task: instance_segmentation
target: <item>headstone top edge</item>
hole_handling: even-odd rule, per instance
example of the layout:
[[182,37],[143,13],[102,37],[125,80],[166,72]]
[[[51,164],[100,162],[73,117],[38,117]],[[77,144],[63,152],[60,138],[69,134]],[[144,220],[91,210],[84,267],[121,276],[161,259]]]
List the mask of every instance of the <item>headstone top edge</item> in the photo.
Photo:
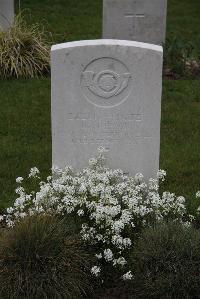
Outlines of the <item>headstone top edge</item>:
[[87,46],[96,46],[101,45],[120,46],[131,47],[129,46],[135,47],[151,50],[163,53],[163,47],[161,46],[148,43],[144,43],[135,41],[124,40],[108,39],[98,39],[96,40],[85,40],[69,42],[53,45],[51,48],[51,52],[59,50],[72,48],[76,47]]

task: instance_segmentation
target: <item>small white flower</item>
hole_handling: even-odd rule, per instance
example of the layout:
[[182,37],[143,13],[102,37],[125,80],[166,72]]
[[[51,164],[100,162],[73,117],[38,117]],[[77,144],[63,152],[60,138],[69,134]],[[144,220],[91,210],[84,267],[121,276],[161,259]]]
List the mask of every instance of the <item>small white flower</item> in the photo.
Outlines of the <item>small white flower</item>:
[[86,192],[87,190],[86,186],[84,186],[86,185],[82,183],[79,188],[79,191],[81,194]]
[[131,280],[133,276],[131,272],[132,271],[129,271],[123,275],[122,278],[124,280]]
[[105,147],[101,146],[99,147],[98,148],[98,152],[101,154],[105,153],[107,151]]
[[162,170],[158,170],[157,174],[157,178],[162,181],[164,181],[166,176],[166,171]]
[[23,205],[25,201],[25,197],[20,197],[17,199],[16,200],[14,204],[15,207],[23,207]]
[[29,178],[34,177],[35,178],[39,176],[36,176],[40,173],[37,167],[34,167],[30,169],[30,172],[28,176]]
[[17,183],[22,183],[23,179],[23,177],[17,177],[16,180]]
[[91,273],[97,277],[100,273],[101,271],[100,267],[96,266],[93,266],[91,269]]
[[128,262],[124,259],[126,258],[120,257],[117,259],[113,260],[113,265],[116,266],[114,265],[119,265],[123,266]]
[[7,222],[7,226],[9,227],[13,227],[14,226],[14,222],[10,220],[8,221]]
[[0,222],[3,221],[4,218],[1,214],[0,217]]
[[21,195],[24,193],[24,188],[23,187],[19,187],[15,189],[15,193]]
[[53,177],[49,176],[47,178],[47,182],[51,182],[52,178]]
[[144,177],[141,173],[137,173],[135,176],[135,180],[141,182],[142,181]]
[[200,191],[197,191],[196,194],[196,198],[200,198]]
[[177,196],[177,202],[181,203],[179,204],[184,204],[185,202],[185,198],[183,196],[179,196],[178,198]]
[[149,181],[149,190],[151,190],[158,191],[159,187],[159,183],[158,180],[150,178]]
[[106,261],[111,261],[113,258],[113,254],[111,250],[109,249],[105,249],[104,252],[104,256]]
[[20,213],[20,218],[24,218],[28,215],[24,212],[22,213]]
[[14,210],[11,206],[10,208],[6,208],[8,209],[6,210],[8,214],[11,214]]
[[101,253],[99,254],[95,254],[96,258],[98,259],[102,259],[102,254]]
[[84,211],[82,210],[78,210],[77,214],[80,216],[83,216],[84,215]]
[[123,240],[123,244],[125,248],[130,247],[132,243],[130,238],[124,238]]

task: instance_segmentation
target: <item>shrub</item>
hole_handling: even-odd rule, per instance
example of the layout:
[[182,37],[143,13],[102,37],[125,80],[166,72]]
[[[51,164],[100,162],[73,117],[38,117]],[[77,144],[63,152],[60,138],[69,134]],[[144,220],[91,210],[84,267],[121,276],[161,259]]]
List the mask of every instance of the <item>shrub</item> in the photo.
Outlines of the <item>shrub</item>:
[[24,19],[20,13],[15,19],[14,23],[6,32],[0,31],[0,78],[32,78],[42,76],[48,74],[50,70],[50,46],[48,42],[44,31],[40,29],[39,25],[27,25]]
[[20,222],[12,229],[7,230],[1,234],[0,245],[0,298],[71,298],[81,298],[86,293],[91,291],[90,282],[90,273],[88,270],[90,258],[89,254],[84,250],[79,240],[75,237],[71,238],[71,228],[69,232],[66,223],[53,216],[36,216],[28,217]]
[[172,223],[170,224],[166,224],[158,225],[153,228],[147,228],[142,234],[133,252],[132,261],[134,270],[135,278],[133,286],[137,298],[148,298],[179,299],[199,298],[200,290],[200,230],[196,230],[192,228],[187,228],[179,224]]
[[165,74],[168,75],[170,74],[174,76],[174,77],[179,76],[198,76],[200,73],[200,57],[198,49],[198,46],[194,43],[186,41],[179,37],[175,36],[171,39],[166,40],[164,51],[164,58]]
[[[125,176],[122,170],[112,170],[105,166],[104,148],[99,148],[99,157],[90,159],[89,163],[89,167],[84,169],[80,172],[74,173],[70,167],[66,167],[64,170],[55,168],[53,170],[54,180],[50,175],[45,183],[40,181],[38,168],[32,168],[27,179],[20,177],[16,179],[20,186],[16,189],[17,197],[14,206],[7,209],[7,213],[0,217],[0,220],[5,221],[8,226],[12,226],[22,218],[32,214],[45,213],[61,215],[65,217],[69,215],[74,218],[79,225],[79,233],[83,241],[91,247],[95,248],[96,252],[95,257],[96,261],[91,270],[92,274],[99,276],[102,272],[102,277],[110,278],[108,273],[114,270],[116,275],[124,280],[130,280],[132,276],[127,259],[132,246],[142,228],[151,225],[155,222],[162,219],[174,219],[184,221],[193,219],[187,213],[185,204],[185,200],[182,196],[176,197],[174,193],[165,192],[159,195],[159,186],[161,181],[163,181],[166,173],[163,171],[158,171],[156,179],[151,179],[145,184],[142,174],[138,174],[134,177]],[[32,180],[39,184],[34,191],[27,188],[28,180]]]

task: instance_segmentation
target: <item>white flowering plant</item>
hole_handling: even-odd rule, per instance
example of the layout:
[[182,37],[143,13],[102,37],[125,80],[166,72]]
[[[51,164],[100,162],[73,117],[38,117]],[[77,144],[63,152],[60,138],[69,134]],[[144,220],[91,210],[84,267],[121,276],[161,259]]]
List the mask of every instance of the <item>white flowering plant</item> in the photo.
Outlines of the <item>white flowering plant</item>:
[[41,213],[48,214],[56,214],[62,216],[69,215],[79,219],[80,225],[80,235],[83,241],[96,249],[96,264],[91,268],[91,273],[96,276],[100,276],[105,264],[116,269],[120,273],[122,280],[128,280],[132,279],[132,274],[128,266],[128,253],[134,244],[135,239],[139,231],[143,228],[151,225],[157,221],[170,220],[177,221],[178,220],[188,225],[194,218],[187,213],[184,196],[176,197],[174,193],[165,192],[160,195],[159,190],[160,183],[165,180],[166,172],[162,170],[159,170],[156,178],[151,179],[145,184],[142,174],[136,174],[135,177],[126,176],[121,169],[113,170],[106,167],[104,149],[99,147],[99,153],[97,157],[89,160],[89,166],[78,173],[74,172],[71,167],[67,167],[63,170],[56,167],[52,168],[52,176],[47,177],[46,181],[40,181],[39,176],[39,170],[36,168],[32,168],[28,176],[28,180],[38,180],[38,189],[34,191],[28,192],[23,186],[25,180],[21,176],[16,180],[19,186],[16,190],[18,196],[13,206],[7,209],[7,213],[1,216],[1,221],[4,221],[8,227],[12,227],[21,219],[25,217]]

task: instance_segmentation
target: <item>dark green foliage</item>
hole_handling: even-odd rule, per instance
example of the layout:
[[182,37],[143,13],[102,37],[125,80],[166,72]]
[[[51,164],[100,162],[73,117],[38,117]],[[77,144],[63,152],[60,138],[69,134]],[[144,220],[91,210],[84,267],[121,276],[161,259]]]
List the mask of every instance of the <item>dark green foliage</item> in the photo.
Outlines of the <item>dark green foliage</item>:
[[6,32],[0,31],[0,78],[32,78],[42,76],[48,74],[50,69],[50,46],[45,34],[40,28],[39,25],[29,25],[29,27],[20,13],[15,19],[14,23]]
[[15,227],[1,234],[0,245],[0,298],[26,299],[49,298],[79,298],[91,291],[90,282],[90,264],[91,260],[89,254],[85,251],[80,242],[71,232],[66,223],[54,217],[46,216],[39,216],[27,218]]
[[178,299],[200,298],[200,230],[196,230],[192,228],[185,228],[181,225],[171,223],[173,224],[164,224],[151,228],[145,230],[134,249],[132,257],[133,267],[133,271],[135,274],[135,278],[133,284],[133,289],[137,298]]
[[189,76],[196,77],[200,76],[200,55],[197,44],[187,41],[182,38],[176,36],[172,38],[167,40],[166,41],[164,51],[164,63],[165,75],[170,75],[175,78],[178,76]]
[[[199,33],[200,23],[199,13],[200,9],[200,1],[198,0],[181,0],[183,1],[175,0],[167,0],[168,4],[167,25],[167,38],[173,38],[174,34],[185,38],[185,40],[189,41],[193,41],[198,37],[200,37],[200,31]],[[200,43],[197,45],[200,47]],[[29,0],[24,0],[27,1]],[[200,38],[199,41],[200,42]]]

